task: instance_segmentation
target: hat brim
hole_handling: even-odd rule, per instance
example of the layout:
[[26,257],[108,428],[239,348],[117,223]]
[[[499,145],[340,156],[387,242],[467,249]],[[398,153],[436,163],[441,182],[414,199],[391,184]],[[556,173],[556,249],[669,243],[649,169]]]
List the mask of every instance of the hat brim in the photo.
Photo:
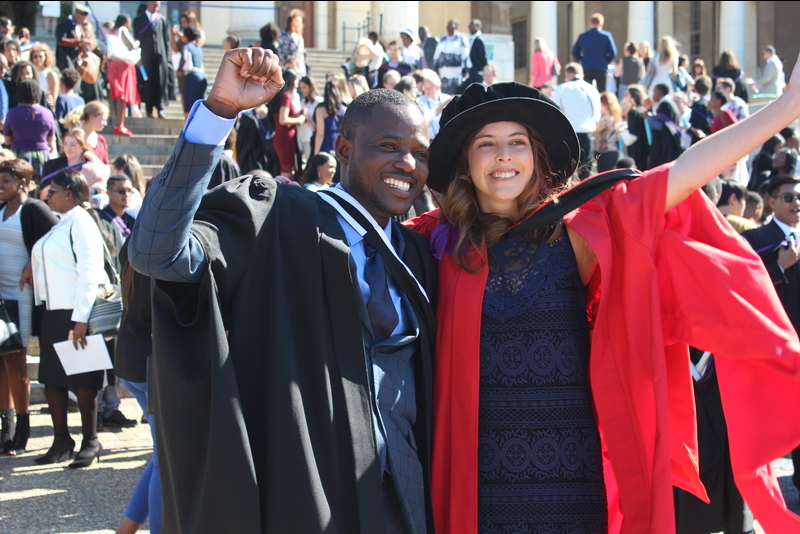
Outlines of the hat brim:
[[527,97],[508,97],[481,103],[455,116],[442,127],[432,143],[430,151],[428,185],[437,192],[444,192],[452,178],[452,170],[456,164],[463,144],[470,135],[487,124],[498,122],[514,122],[530,126],[541,135],[553,169],[566,179],[574,174],[578,164],[579,146],[577,136],[570,122],[559,108],[545,101]]

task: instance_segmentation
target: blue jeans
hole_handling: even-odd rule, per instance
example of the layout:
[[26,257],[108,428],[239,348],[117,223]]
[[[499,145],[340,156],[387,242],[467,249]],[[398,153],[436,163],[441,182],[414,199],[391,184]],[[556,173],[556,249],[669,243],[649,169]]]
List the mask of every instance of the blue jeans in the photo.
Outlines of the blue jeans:
[[[153,452],[152,459],[148,464],[143,472],[125,511],[125,517],[141,525],[149,516],[150,520],[149,526],[151,534],[160,534],[161,530],[162,504],[162,496],[155,435],[155,418],[149,414],[144,414],[150,426],[153,443]],[[133,382],[123,379],[119,379],[125,388],[133,394],[143,411],[147,409],[147,382]]]

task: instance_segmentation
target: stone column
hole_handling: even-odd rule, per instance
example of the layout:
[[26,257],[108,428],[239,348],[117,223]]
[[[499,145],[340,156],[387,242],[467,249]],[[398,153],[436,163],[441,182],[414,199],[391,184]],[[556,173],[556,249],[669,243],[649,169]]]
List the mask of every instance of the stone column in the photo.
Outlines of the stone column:
[[314,11],[315,11],[315,40],[316,48],[321,49],[330,49],[329,36],[329,26],[328,1],[322,1],[316,3]]
[[657,4],[657,30],[655,38],[659,40],[664,36],[668,35],[674,37],[674,26],[673,1],[659,1]]
[[[256,2],[237,0],[232,0],[228,4],[232,7],[228,10],[210,7],[201,7],[201,9],[209,11],[210,18],[204,18],[204,26],[217,26],[216,31],[225,28],[224,11],[228,11],[228,21],[227,32],[238,35],[242,41],[243,46],[248,46],[252,43],[260,41],[259,29],[269,22],[275,22],[281,29],[283,25],[279,20],[278,11],[275,7],[275,1],[260,1]],[[215,40],[211,39],[207,28],[207,42],[214,44],[221,44],[222,37]]]
[[558,51],[558,1],[537,1],[535,2],[530,2],[529,31],[529,51],[533,55],[534,47],[534,42],[537,37],[543,37],[550,49],[557,53]]
[[654,31],[655,9],[653,1],[630,1],[628,4],[628,33],[626,41],[633,41],[638,43],[642,41],[647,41],[655,48],[657,45]]
[[[401,2],[395,1],[373,1],[373,17],[375,17],[375,27],[381,14],[383,15],[383,30],[382,35],[389,43],[393,40],[400,40],[400,32],[406,29],[411,28],[416,33],[419,26],[419,1],[413,1]],[[459,31],[468,32],[467,26],[469,21],[465,21]]]
[[746,2],[742,1],[722,1],[720,4],[720,17],[719,26],[720,30],[719,45],[719,51],[729,50],[733,51],[739,63],[743,66],[746,58],[746,11],[745,6]]
[[568,49],[570,53],[569,57],[570,61],[572,59],[571,52],[573,46],[579,35],[589,29],[588,21],[586,13],[586,1],[573,1],[572,4],[572,29],[571,27],[572,37],[571,42],[568,43]]

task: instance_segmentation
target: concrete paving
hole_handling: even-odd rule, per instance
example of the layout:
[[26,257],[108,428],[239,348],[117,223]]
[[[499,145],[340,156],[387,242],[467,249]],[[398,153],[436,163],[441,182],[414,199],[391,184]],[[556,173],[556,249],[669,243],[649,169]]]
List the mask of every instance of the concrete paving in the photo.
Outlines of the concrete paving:
[[[128,501],[145,466],[151,457],[152,445],[149,424],[140,424],[131,428],[109,428],[99,431],[98,436],[104,448],[101,458],[88,468],[72,470],[67,468],[70,462],[66,458],[61,463],[43,466],[35,464],[33,460],[46,452],[52,443],[52,424],[49,414],[42,413],[43,404],[33,404],[31,408],[31,436],[25,454],[15,457],[0,456],[0,534],[24,534],[55,533],[62,534],[85,533],[97,534],[113,533],[119,525]],[[134,399],[127,398],[122,400],[121,410],[127,417],[139,420],[143,414]],[[72,437],[76,442],[76,453],[81,444],[79,413],[69,413],[68,420]],[[149,526],[145,523],[139,533],[149,533]]]
[[[36,465],[33,460],[46,452],[52,442],[52,428],[50,416],[42,411],[44,404],[33,404],[31,412],[32,435],[25,454],[17,457],[0,457],[0,533],[5,534],[100,534],[113,533],[121,521],[126,505],[145,466],[151,457],[150,427],[144,423],[131,428],[107,428],[98,434],[104,450],[101,460],[84,469],[72,470],[67,468],[69,461],[47,466]],[[790,480],[793,470],[789,457],[773,461],[773,469],[780,483],[788,507],[796,513],[800,513],[800,496]],[[134,399],[123,398],[121,410],[128,418],[141,419],[141,411]],[[80,418],[78,413],[69,413],[69,424],[73,438],[80,447]],[[149,534],[148,523],[139,532]],[[764,530],[757,525],[756,534],[764,534]]]

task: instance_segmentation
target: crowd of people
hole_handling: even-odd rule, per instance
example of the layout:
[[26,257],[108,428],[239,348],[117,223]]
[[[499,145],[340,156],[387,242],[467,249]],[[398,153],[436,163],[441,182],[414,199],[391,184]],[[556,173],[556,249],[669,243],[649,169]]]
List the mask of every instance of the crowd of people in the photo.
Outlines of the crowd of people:
[[[755,469],[800,444],[800,422],[786,422],[783,434],[765,410],[789,399],[800,378],[769,358],[799,361],[797,291],[800,286],[798,136],[789,124],[800,115],[797,73],[783,98],[782,66],[772,46],[763,51],[770,68],[755,85],[777,101],[750,118],[747,81],[729,50],[709,77],[701,60],[682,59],[671,36],[663,37],[654,56],[646,43],[626,43],[621,60],[599,13],[573,47],[574,61],[563,66],[542,37],[535,40],[529,85],[498,81],[475,18],[465,36],[454,19],[439,40],[425,26],[387,42],[375,33],[359,41],[345,70],[317,81],[306,64],[302,11],[291,10],[283,29],[269,22],[252,49],[230,35],[223,44],[227,52],[208,100],[202,50],[206,34],[190,11],[171,29],[160,14],[160,2],[146,2],[138,18],[120,17],[106,29],[111,46],[99,47],[83,4],[56,27],[57,53],[35,43],[26,62],[15,40],[3,42],[0,68],[12,67],[0,87],[5,144],[0,161],[0,297],[18,302],[23,349],[2,356],[0,391],[3,454],[24,454],[30,431],[26,343],[39,335],[40,375],[52,420],[53,444],[35,463],[88,467],[103,453],[98,428],[138,424],[119,411],[119,381],[142,405],[155,447],[116,532],[135,533],[149,516],[151,532],[322,532],[330,525],[343,532],[494,532],[543,523],[578,532],[703,532],[752,530],[753,510],[764,525],[788,525],[769,475]],[[116,135],[130,135],[125,116],[160,116],[177,87],[187,121],[171,163],[150,183],[131,154],[111,160],[103,131],[113,108]],[[68,375],[53,346],[62,340],[85,348],[98,289],[119,285],[124,309],[118,329],[104,340],[115,369]],[[679,273],[698,286],[704,269],[724,282],[720,303],[751,302],[747,311],[712,308],[666,288]],[[725,327],[745,316],[763,329],[768,351]],[[741,449],[749,426],[759,419],[771,448]],[[72,438],[66,416],[73,393],[81,418],[81,447]],[[743,376],[776,392],[766,399],[744,389]],[[672,367],[676,345],[693,347],[683,358],[692,370]],[[678,261],[695,243],[704,248],[690,268]],[[685,447],[679,451],[662,439],[670,432]],[[601,193],[590,188],[605,179],[614,180]],[[666,420],[675,411],[698,419]],[[642,268],[652,275],[643,288]]]

